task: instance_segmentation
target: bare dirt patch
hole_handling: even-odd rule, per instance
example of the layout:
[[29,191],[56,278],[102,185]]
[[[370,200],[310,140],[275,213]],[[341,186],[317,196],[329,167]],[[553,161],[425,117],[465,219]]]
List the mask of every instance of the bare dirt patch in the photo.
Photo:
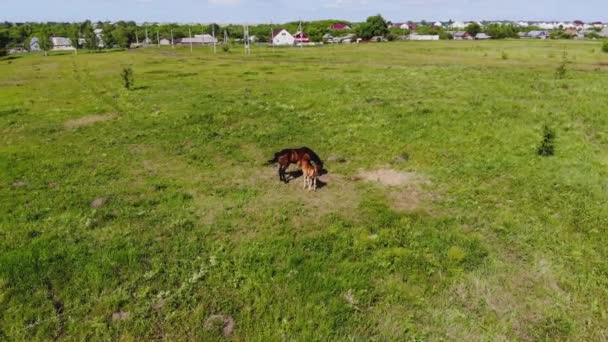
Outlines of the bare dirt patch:
[[415,184],[429,184],[430,182],[426,177],[413,172],[403,172],[390,169],[377,169],[379,170],[365,171],[361,171],[358,175],[359,178],[367,181],[379,183],[386,186],[399,186]]
[[64,124],[64,127],[69,129],[74,128],[89,126],[99,122],[108,121],[114,119],[117,115],[113,113],[108,114],[103,114],[87,116],[76,119],[66,121]]
[[400,211],[414,211],[422,208],[425,201],[431,200],[436,198],[436,194],[426,190],[426,186],[431,184],[430,180],[425,176],[414,172],[404,172],[391,169],[380,169],[369,171],[361,171],[353,180],[364,180],[370,182],[378,183],[386,187],[390,187],[388,194],[389,199],[393,208]]

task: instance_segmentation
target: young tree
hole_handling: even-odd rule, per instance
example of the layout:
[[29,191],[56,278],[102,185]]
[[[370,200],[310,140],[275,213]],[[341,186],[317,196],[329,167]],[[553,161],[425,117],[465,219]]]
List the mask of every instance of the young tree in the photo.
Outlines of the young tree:
[[39,41],[38,41],[40,49],[44,51],[44,55],[48,57],[48,51],[52,48],[50,39],[49,35],[46,31],[42,31],[38,36]]
[[466,28],[465,31],[472,36],[476,36],[477,34],[481,32],[481,27],[478,23],[472,22],[474,23],[470,23]]
[[128,48],[130,43],[129,41],[129,37],[128,33],[126,29],[122,27],[118,27],[113,32],[112,30],[111,35],[116,44],[120,46],[120,47],[124,49]]
[[389,33],[388,25],[384,18],[380,15],[376,15],[367,18],[366,22],[362,24],[357,27],[357,34],[360,38],[365,39],[369,39],[375,36],[384,36]]
[[79,47],[79,42],[80,34],[78,25],[74,25],[71,29],[70,33],[68,36],[72,45],[76,50],[75,49],[75,53],[76,55]]

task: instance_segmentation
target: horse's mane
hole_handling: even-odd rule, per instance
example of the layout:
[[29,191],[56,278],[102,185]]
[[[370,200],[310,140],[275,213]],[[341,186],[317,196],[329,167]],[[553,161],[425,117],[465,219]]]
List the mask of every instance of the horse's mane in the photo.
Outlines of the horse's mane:
[[307,147],[303,147],[299,149],[302,150],[303,150],[310,155],[311,159],[311,161],[315,162],[317,164],[322,167],[323,165],[323,163],[319,156],[311,149]]

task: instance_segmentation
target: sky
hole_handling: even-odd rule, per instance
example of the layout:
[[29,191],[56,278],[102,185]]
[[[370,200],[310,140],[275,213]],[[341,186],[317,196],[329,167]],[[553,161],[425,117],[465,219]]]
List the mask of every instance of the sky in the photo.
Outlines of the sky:
[[355,21],[364,21],[369,15],[382,14],[386,19],[396,22],[412,20],[442,21],[453,20],[564,20],[608,21],[608,0],[409,0],[313,0],[299,1],[277,0],[0,0],[0,21],[82,21],[86,19],[101,21],[133,20],[137,22],[226,23],[278,23],[297,20],[340,19]]

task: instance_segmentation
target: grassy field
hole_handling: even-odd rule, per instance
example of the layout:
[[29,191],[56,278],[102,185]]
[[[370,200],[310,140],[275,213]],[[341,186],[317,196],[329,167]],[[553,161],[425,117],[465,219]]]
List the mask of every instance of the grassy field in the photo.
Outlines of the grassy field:
[[[0,340],[360,340],[606,340],[608,336],[608,114],[608,57],[597,42],[553,41],[451,42],[372,44],[299,49],[256,48],[249,57],[238,50],[212,55],[209,49],[151,49],[95,54],[30,56],[0,60]],[[280,148],[310,146],[326,161],[325,186],[314,193],[301,190],[301,179],[279,184],[276,168],[264,164]],[[541,158],[536,152],[545,124],[556,132],[555,156]],[[122,86],[119,72],[129,64],[135,72],[135,88],[127,92]],[[560,76],[555,71],[564,62],[566,72]]]

